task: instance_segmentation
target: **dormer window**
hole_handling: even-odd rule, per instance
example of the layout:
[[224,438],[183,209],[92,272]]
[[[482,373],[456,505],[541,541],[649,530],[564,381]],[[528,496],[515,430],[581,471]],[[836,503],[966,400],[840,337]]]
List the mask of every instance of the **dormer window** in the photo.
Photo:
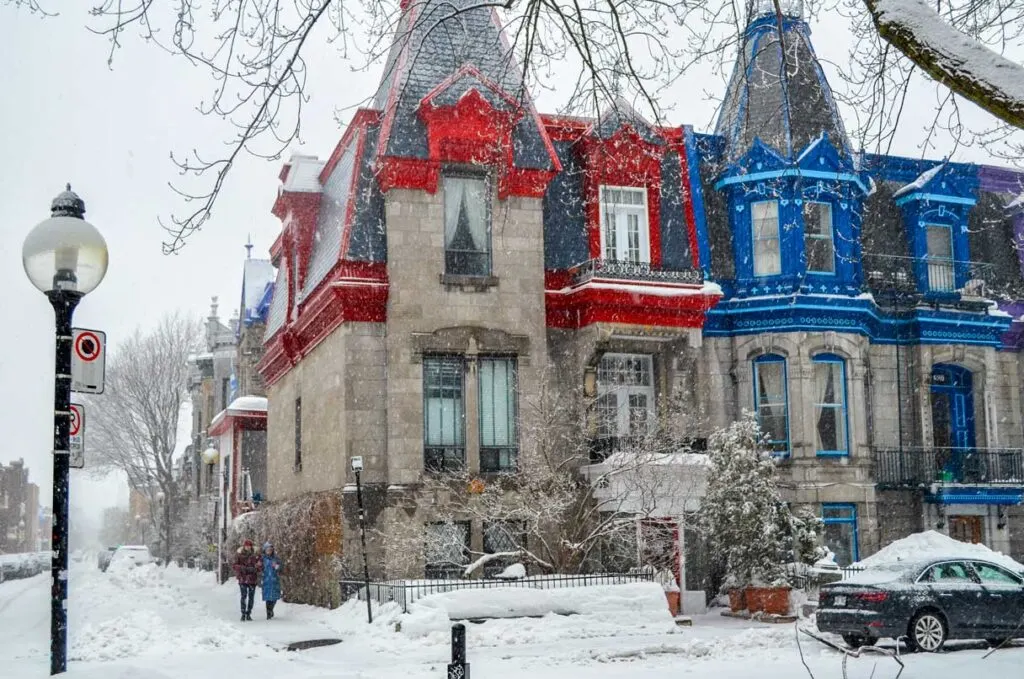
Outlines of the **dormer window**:
[[444,200],[445,274],[458,276],[491,276],[491,253],[489,191],[487,179],[482,176],[452,174],[443,176]]
[[820,273],[831,274],[835,273],[835,248],[831,204],[819,202],[804,202],[803,207],[804,231],[804,240],[806,263],[808,273]]
[[929,292],[953,292],[956,288],[952,236],[952,231],[949,226],[941,225],[926,225],[927,266],[927,278]]
[[781,274],[780,238],[778,212],[778,201],[758,201],[751,204],[753,259],[754,276],[769,276]]
[[614,187],[602,186],[600,191],[601,209],[601,251],[605,260],[638,264],[650,262],[649,225],[645,188]]

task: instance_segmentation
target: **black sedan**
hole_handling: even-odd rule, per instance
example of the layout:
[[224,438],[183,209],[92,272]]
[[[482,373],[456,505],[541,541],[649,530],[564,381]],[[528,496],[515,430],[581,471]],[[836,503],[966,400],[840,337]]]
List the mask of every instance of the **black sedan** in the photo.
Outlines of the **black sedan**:
[[911,650],[938,651],[948,639],[984,639],[995,645],[1010,637],[1024,636],[1024,577],[998,565],[978,559],[933,559],[923,561],[894,564],[865,571],[839,582],[822,586],[816,618],[819,631],[840,634],[848,645],[856,647],[874,644],[880,638],[902,639]]

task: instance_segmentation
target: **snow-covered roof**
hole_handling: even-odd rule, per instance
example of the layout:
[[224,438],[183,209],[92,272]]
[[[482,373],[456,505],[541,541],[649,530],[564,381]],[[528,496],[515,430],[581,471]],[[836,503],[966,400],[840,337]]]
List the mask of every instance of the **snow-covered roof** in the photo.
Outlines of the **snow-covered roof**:
[[945,167],[947,163],[943,162],[927,170],[921,174],[912,182],[895,191],[893,195],[895,199],[906,194],[921,190]]
[[242,396],[237,398],[230,403],[227,409],[229,413],[233,411],[262,412],[267,412],[268,402],[267,397],[255,396]]

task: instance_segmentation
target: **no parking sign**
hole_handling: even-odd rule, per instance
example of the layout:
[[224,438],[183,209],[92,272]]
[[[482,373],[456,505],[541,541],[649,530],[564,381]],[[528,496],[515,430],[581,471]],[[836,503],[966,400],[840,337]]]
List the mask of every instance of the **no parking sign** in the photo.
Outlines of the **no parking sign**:
[[101,394],[104,390],[105,364],[105,333],[97,330],[73,329],[72,336],[72,391],[80,393]]
[[69,451],[70,455],[69,464],[70,468],[84,468],[84,443],[85,421],[85,409],[83,405],[73,403],[70,405],[69,440]]

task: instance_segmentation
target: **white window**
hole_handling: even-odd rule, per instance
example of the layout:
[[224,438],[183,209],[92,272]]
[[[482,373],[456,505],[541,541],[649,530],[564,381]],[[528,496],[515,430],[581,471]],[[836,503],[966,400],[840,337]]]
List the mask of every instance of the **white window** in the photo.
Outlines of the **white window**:
[[754,276],[767,276],[781,274],[780,241],[777,201],[760,201],[751,204],[753,258]]
[[637,264],[650,262],[649,229],[646,199],[646,189],[601,186],[601,219],[602,257],[607,260]]
[[597,408],[601,438],[613,438],[645,435],[654,417],[654,394],[652,360],[649,355],[607,354],[602,357],[597,373],[598,391]]
[[951,292],[955,290],[955,283],[951,228],[943,225],[926,225],[926,236],[928,272],[928,283],[930,291],[945,292]]
[[803,206],[805,251],[807,271],[817,273],[835,273],[835,249],[833,235],[832,210],[830,204],[826,203],[805,201]]

